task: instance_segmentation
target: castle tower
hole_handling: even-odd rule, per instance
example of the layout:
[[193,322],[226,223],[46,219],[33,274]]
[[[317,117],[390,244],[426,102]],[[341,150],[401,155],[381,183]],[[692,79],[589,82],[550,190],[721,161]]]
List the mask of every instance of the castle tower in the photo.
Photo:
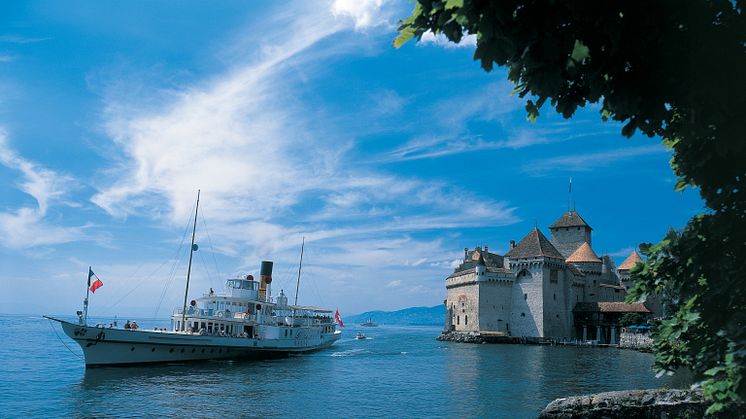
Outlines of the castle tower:
[[512,336],[542,337],[563,336],[570,336],[571,321],[568,295],[569,281],[565,277],[566,265],[563,256],[537,227],[535,228],[505,255],[509,269],[517,275],[512,289],[510,325]]
[[592,229],[580,216],[577,212],[571,210],[564,214],[550,226],[551,238],[551,242],[554,246],[565,258],[570,256],[574,252],[584,243],[592,246],[592,239],[591,235]]
[[625,288],[629,289],[631,285],[630,280],[630,276],[631,270],[638,262],[642,262],[641,258],[637,252],[633,250],[631,254],[627,257],[617,269],[618,274],[621,281]]
[[602,272],[602,260],[598,257],[589,244],[584,242],[566,259],[566,262],[572,264],[579,269],[583,273],[600,275]]

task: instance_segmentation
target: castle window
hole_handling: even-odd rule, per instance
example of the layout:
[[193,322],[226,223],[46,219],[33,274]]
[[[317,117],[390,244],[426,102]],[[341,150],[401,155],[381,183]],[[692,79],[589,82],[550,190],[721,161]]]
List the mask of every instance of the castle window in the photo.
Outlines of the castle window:
[[556,318],[560,319],[559,318],[559,315],[557,313]]
[[556,294],[553,294],[553,298],[555,302],[556,300]]
[[465,315],[465,325],[468,325],[468,315]]
[[525,317],[525,313],[521,313],[521,317]]
[[460,316],[457,316],[457,322],[456,322],[458,326],[460,323]]
[[555,283],[559,282],[558,281],[558,270],[554,269],[550,270],[550,282]]
[[524,294],[524,300],[527,300],[527,294]]

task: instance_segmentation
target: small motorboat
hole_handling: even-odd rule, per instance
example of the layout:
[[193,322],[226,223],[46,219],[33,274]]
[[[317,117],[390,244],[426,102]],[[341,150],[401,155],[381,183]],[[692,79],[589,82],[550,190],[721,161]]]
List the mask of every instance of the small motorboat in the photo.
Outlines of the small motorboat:
[[355,338],[355,339],[359,340],[363,340],[368,338],[361,332],[358,332]]

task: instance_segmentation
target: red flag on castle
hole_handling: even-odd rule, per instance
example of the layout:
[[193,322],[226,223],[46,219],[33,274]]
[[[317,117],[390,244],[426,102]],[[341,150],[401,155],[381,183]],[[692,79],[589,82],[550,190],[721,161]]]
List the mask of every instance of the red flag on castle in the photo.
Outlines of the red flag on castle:
[[[89,266],[89,271],[88,280],[89,288],[92,293],[95,293],[96,290],[104,285],[104,284],[95,274]],[[91,277],[95,277],[96,280],[91,284]]]
[[334,315],[336,322],[340,325],[338,326],[343,327],[343,323],[340,315],[338,309],[336,309],[335,316]]

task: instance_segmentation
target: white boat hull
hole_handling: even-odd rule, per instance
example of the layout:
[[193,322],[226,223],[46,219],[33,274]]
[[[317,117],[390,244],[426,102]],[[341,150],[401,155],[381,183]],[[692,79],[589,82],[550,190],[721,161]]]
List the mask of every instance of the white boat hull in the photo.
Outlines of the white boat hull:
[[310,329],[303,333],[298,333],[295,338],[283,339],[257,339],[188,334],[175,332],[151,331],[136,331],[80,325],[49,317],[61,324],[64,332],[81,346],[85,357],[85,366],[103,366],[126,365],[167,362],[176,362],[217,359],[252,358],[271,358],[287,356],[292,353],[300,353],[318,350],[330,347],[340,338],[342,332],[322,333]]

